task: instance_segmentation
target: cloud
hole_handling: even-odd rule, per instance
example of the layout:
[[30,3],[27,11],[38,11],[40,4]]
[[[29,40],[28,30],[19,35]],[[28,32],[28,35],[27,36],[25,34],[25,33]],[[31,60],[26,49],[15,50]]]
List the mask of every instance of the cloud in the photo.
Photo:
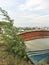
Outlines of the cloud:
[[14,19],[14,26],[18,26],[19,27],[20,26],[22,27],[27,26],[31,26],[29,27],[34,26],[49,26],[48,22],[49,24],[49,6],[48,8],[49,4],[49,0],[0,0],[0,7],[1,7],[8,12],[12,19]]
[[[16,22],[14,22],[14,25],[19,27],[27,27],[28,26],[28,27],[33,27],[33,26],[47,26],[48,25],[49,26],[48,22],[49,23],[49,15],[41,15],[41,16],[36,14],[26,14],[26,13],[23,14],[22,12],[21,14],[17,14],[17,17],[16,17],[17,19],[16,19]],[[25,14],[25,15],[24,15]]]
[[48,0],[25,0],[27,1],[23,4],[22,4],[19,6],[20,10],[30,10],[32,11],[35,10],[33,11],[38,10],[44,10],[49,9],[48,5],[49,5],[48,1],[49,2]]

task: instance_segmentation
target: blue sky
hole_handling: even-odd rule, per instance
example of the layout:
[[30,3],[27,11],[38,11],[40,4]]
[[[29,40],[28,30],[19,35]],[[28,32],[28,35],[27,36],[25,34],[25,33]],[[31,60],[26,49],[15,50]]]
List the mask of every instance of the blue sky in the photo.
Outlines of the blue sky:
[[46,27],[44,26],[49,27],[49,0],[0,0],[0,7],[1,7],[8,12],[8,14],[12,17],[10,18],[14,19],[14,26],[19,27],[32,27],[36,26],[41,27]]

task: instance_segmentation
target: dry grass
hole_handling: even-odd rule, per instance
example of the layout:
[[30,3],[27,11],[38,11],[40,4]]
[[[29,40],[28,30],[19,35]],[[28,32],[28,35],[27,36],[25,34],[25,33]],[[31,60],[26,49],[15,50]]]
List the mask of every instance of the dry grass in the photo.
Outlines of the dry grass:
[[26,60],[20,59],[16,57],[14,60],[14,57],[12,55],[8,55],[4,50],[5,46],[6,45],[2,44],[0,46],[0,65],[34,65],[30,63],[32,62],[28,61],[28,63]]

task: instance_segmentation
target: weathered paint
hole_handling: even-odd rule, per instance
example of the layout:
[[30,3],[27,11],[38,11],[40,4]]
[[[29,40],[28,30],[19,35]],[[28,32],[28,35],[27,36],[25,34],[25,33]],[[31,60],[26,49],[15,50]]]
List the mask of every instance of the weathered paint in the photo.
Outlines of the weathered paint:
[[41,50],[35,51],[31,51],[26,54],[28,54],[28,58],[35,64],[39,63],[40,61],[46,58],[46,60],[49,56],[49,49],[45,50]]
[[[46,58],[46,61],[49,56],[49,49],[45,49],[45,50],[40,50],[39,49],[34,51],[29,51],[27,52],[28,57],[35,64],[37,65],[37,63]],[[24,41],[29,41],[29,40],[40,39],[40,38],[49,38],[49,31],[30,31],[30,32],[25,32],[25,33],[20,34],[21,37]],[[40,43],[40,42],[39,42]],[[49,42],[48,43],[49,43]],[[38,50],[39,50],[39,51]],[[37,51],[38,51],[38,52]],[[45,62],[45,61],[44,62]]]
[[31,40],[32,39],[43,38],[49,37],[49,31],[29,31],[31,32],[27,32],[20,34],[19,34],[24,41]]

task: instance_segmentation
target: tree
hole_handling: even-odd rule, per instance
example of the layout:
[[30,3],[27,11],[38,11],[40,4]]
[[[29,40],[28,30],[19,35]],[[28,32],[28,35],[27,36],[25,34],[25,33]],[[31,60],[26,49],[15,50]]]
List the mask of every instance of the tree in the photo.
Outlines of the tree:
[[13,26],[13,21],[9,15],[8,15],[7,11],[3,10],[0,6],[0,12],[2,12],[2,15],[5,17],[3,19],[6,21],[10,22],[10,25]]
[[26,47],[23,41],[20,37],[20,36],[16,34],[15,28],[13,26],[13,19],[12,21],[10,17],[9,17],[7,12],[1,8],[0,9],[1,13],[2,11],[3,16],[5,16],[5,18],[10,22],[1,22],[1,24],[0,24],[2,28],[4,28],[5,33],[4,34],[2,33],[3,40],[7,43],[7,44],[4,51],[8,53],[8,55],[12,55],[14,58],[15,60],[16,56],[20,58],[25,58],[26,56],[26,50],[25,52]]

